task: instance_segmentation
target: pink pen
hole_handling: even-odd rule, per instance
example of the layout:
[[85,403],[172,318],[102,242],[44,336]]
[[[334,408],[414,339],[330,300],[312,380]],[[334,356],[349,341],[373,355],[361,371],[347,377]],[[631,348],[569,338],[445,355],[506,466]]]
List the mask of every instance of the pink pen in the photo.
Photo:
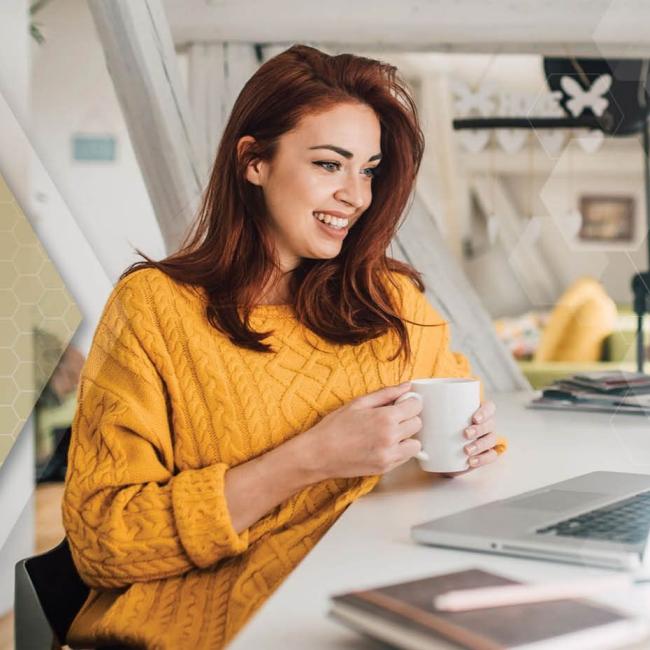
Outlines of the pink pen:
[[587,597],[596,595],[605,591],[630,588],[636,583],[632,575],[619,575],[590,578],[568,582],[533,584],[510,585],[471,589],[450,591],[440,595],[433,599],[433,604],[436,609],[443,611],[462,611],[562,599]]

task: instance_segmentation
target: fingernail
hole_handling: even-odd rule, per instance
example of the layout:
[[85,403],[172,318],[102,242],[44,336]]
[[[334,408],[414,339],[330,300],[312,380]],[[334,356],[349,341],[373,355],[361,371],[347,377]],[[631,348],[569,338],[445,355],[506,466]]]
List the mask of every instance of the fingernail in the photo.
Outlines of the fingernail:
[[466,450],[469,455],[473,455],[475,454],[477,450],[477,446],[473,444],[472,445],[468,445],[466,448]]
[[473,467],[477,466],[479,463],[479,459],[475,457],[473,457],[469,459],[469,464]]
[[467,438],[471,438],[475,437],[476,430],[472,427],[470,427],[465,430],[465,434]]

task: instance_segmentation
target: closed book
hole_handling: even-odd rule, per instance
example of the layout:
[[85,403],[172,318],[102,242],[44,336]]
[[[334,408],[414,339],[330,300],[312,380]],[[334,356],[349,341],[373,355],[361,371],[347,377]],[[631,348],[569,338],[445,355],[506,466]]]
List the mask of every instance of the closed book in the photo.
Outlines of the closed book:
[[647,637],[648,627],[644,621],[629,616],[615,609],[583,599],[566,599],[453,612],[435,609],[433,599],[449,591],[506,585],[521,584],[508,578],[476,568],[452,573],[334,596],[331,603],[330,615],[337,620],[363,633],[388,643],[394,647],[415,650],[461,647],[473,650],[606,650],[637,642]]
[[542,397],[532,400],[527,406],[527,408],[534,409],[572,411],[599,412],[608,413],[638,415],[650,415],[650,408],[646,407],[640,407],[623,404],[612,404],[581,401],[577,401],[569,399],[559,399]]
[[600,393],[584,389],[568,388],[559,384],[554,384],[542,390],[542,395],[544,398],[564,400],[593,402],[606,404],[623,405],[645,408],[650,407],[650,395],[627,394],[623,395]]
[[650,376],[640,373],[635,373],[620,371],[613,371],[609,372],[597,372],[585,374],[579,374],[564,380],[563,381],[575,387],[580,387],[603,393],[615,395],[631,395],[636,394],[640,395],[650,393]]
[[607,387],[641,385],[645,385],[650,384],[650,376],[644,373],[620,371],[619,369],[612,371],[604,371],[579,374],[575,375],[575,379]]

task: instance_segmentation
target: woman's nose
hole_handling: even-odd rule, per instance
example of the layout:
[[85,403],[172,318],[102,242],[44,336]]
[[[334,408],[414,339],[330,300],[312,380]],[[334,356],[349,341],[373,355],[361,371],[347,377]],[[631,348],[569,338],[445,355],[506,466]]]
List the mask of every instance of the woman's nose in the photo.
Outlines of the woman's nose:
[[366,190],[363,185],[364,179],[358,174],[351,174],[346,175],[344,184],[338,189],[335,195],[337,199],[341,200],[357,209],[363,206]]

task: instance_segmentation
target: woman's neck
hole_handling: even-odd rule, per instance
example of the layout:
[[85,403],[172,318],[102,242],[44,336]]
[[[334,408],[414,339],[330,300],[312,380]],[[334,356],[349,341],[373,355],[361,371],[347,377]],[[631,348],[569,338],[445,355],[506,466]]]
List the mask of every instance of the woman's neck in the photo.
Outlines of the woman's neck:
[[267,286],[258,304],[263,305],[282,305],[291,303],[289,285],[290,275],[286,274],[279,280],[273,280],[267,284]]

